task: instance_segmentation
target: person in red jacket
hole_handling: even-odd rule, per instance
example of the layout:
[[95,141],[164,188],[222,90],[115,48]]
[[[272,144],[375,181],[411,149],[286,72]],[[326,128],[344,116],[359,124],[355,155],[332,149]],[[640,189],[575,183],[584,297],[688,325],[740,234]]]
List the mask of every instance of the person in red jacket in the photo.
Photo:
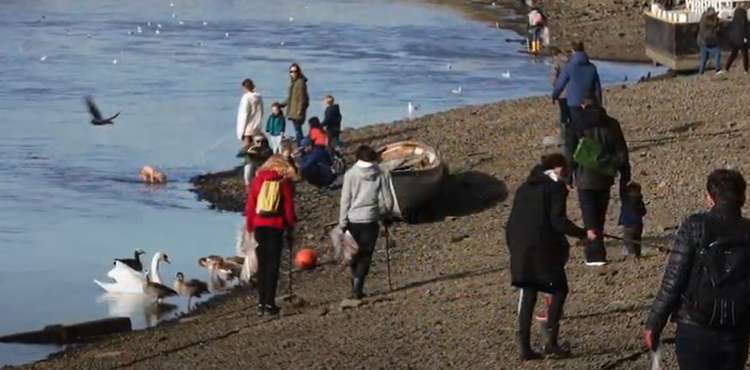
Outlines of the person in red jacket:
[[[294,170],[280,155],[273,155],[264,165],[260,167],[250,187],[245,209],[246,223],[248,232],[253,233],[258,245],[255,251],[258,262],[257,276],[258,280],[258,302],[257,309],[259,317],[265,314],[273,316],[279,314],[279,309],[275,304],[276,292],[278,281],[279,269],[285,231],[291,249],[296,218],[294,207],[294,191],[291,179],[294,175]],[[278,215],[259,215],[256,210],[257,201],[263,185],[267,181],[280,181]]]

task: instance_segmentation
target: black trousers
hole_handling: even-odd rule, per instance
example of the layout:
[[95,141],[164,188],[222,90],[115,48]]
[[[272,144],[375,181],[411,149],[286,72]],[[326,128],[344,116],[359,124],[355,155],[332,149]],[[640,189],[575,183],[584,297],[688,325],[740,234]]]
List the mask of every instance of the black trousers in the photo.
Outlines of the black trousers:
[[348,228],[359,247],[358,253],[351,260],[350,266],[352,277],[361,279],[365,278],[369,271],[379,232],[379,225],[377,221],[370,223],[349,223]]
[[[522,347],[522,351],[530,349],[530,332],[533,314],[537,298],[538,290],[531,288],[522,288],[520,292],[518,312],[518,332],[520,344]],[[557,339],[559,331],[559,324],[563,314],[563,310],[568,291],[567,289],[563,289],[550,293],[551,298],[551,302],[548,313],[548,319],[544,326],[548,333],[548,345],[554,346],[558,344]]]
[[610,194],[609,190],[585,190],[579,189],[578,192],[580,205],[585,229],[597,231],[597,239],[587,245],[584,253],[587,262],[602,262],[606,261],[606,250],[604,244],[603,232],[605,223]]
[[726,65],[726,70],[729,71],[734,61],[737,56],[738,52],[742,52],[742,59],[744,71],[748,72],[749,67],[748,54],[748,45],[746,44],[741,47],[732,47],[732,49]]
[[254,235],[258,245],[255,251],[258,262],[258,270],[257,274],[258,286],[258,304],[274,306],[278,282],[280,262],[283,245],[283,230],[266,227],[259,227],[255,229]]
[[633,255],[639,257],[641,256],[641,245],[640,243],[642,239],[643,227],[642,225],[638,226],[627,226],[623,227],[623,243],[626,250],[629,255]]
[[676,334],[676,354],[680,370],[744,370],[748,355],[748,335],[729,332],[714,331],[692,325],[678,323]]

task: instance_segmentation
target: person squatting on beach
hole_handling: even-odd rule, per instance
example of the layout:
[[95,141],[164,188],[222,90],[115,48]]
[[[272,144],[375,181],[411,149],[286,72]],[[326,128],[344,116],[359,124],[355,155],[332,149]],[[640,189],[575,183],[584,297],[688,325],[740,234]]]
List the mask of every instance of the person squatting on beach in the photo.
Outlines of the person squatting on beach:
[[293,244],[294,227],[297,221],[294,205],[294,189],[291,180],[292,174],[286,169],[290,168],[285,159],[279,155],[274,155],[263,164],[254,179],[247,197],[245,212],[247,231],[253,233],[258,245],[255,251],[258,263],[257,280],[258,299],[257,308],[258,315],[278,315],[279,309],[275,303],[281,254],[284,242],[284,236],[285,230],[290,250]]
[[288,120],[292,121],[295,131],[295,143],[299,146],[304,136],[302,129],[306,118],[306,113],[309,106],[309,98],[307,86],[307,79],[300,67],[297,63],[293,63],[289,68],[290,80],[287,99],[279,105],[283,108],[287,108],[286,116]]
[[[565,132],[571,121],[570,114],[570,110],[567,104],[567,99],[565,95],[565,88],[563,88],[557,98],[560,113],[559,117],[560,129],[560,142],[564,152],[565,142]],[[550,74],[550,79],[553,89],[556,84],[561,74],[562,70],[569,60],[569,54],[558,48],[554,47],[552,48],[553,60],[552,68]]]
[[315,145],[309,138],[305,138],[301,143],[300,150],[299,170],[304,180],[317,187],[322,188],[331,185],[335,180],[337,176],[333,171],[333,159],[325,146]]
[[518,328],[517,337],[521,360],[539,359],[541,355],[533,350],[530,343],[531,320],[538,293],[543,292],[551,296],[547,319],[543,330],[546,341],[543,352],[548,355],[563,357],[569,355],[569,349],[558,344],[559,326],[568,289],[565,267],[568,260],[570,246],[565,235],[592,240],[597,236],[591,231],[586,231],[576,225],[568,219],[566,209],[568,192],[564,180],[568,165],[563,154],[553,154],[542,158],[541,163],[535,166],[526,180],[517,190],[506,228],[506,239],[510,256],[511,284],[520,289],[518,312]]
[[566,180],[568,185],[577,189],[581,211],[585,228],[597,234],[596,240],[586,246],[584,255],[586,266],[601,266],[607,263],[603,232],[610,195],[610,190],[614,183],[615,177],[619,172],[621,194],[631,178],[628,148],[619,121],[608,115],[603,107],[591,104],[591,100],[585,99],[577,109],[577,115],[567,133],[566,148],[566,157],[571,166],[570,174]]
[[640,184],[632,182],[625,187],[621,193],[621,210],[618,224],[623,227],[623,255],[641,257],[641,244],[643,229],[643,217],[648,213],[644,203]]
[[263,114],[263,104],[261,94],[255,91],[255,85],[251,79],[246,79],[241,83],[244,93],[240,101],[237,114],[236,129],[237,138],[242,141],[245,147],[249,146],[254,135],[262,132],[261,125]]
[[340,204],[340,211],[338,227],[343,231],[349,230],[359,247],[357,254],[351,260],[350,267],[352,275],[351,286],[351,299],[361,299],[365,296],[364,289],[365,280],[369,271],[379,232],[379,220],[388,223],[388,218],[392,211],[394,203],[387,178],[378,165],[378,155],[370,146],[362,145],[357,148],[355,154],[357,161],[344,175]]
[[317,116],[313,116],[308,120],[309,130],[307,137],[312,141],[314,145],[319,146],[323,148],[328,148],[328,137],[322,126],[320,121]]
[[557,101],[561,96],[564,90],[566,96],[566,100],[571,122],[573,123],[580,120],[582,106],[584,99],[592,100],[594,105],[603,105],[601,83],[596,66],[590,62],[588,56],[585,51],[583,42],[578,41],[571,42],[572,55],[566,65],[565,64],[555,82],[552,95],[553,101]]
[[726,65],[725,70],[729,71],[738,53],[738,51],[742,53],[743,70],[747,73],[749,69],[748,58],[748,40],[750,37],[750,28],[748,27],[747,10],[740,4],[735,8],[731,22],[728,27],[728,40],[731,46],[731,52]]
[[697,41],[700,51],[699,73],[703,75],[707,62],[712,54],[715,60],[714,65],[717,74],[722,73],[721,66],[720,31],[720,24],[718,14],[713,7],[709,7],[702,15],[700,20]]
[[677,232],[660,287],[649,313],[644,334],[647,347],[653,351],[657,349],[661,333],[669,318],[677,324],[675,346],[679,368],[683,370],[744,370],[748,354],[748,336],[750,324],[750,220],[742,216],[742,208],[746,199],[746,182],[740,173],[733,170],[720,169],[712,172],[707,179],[707,201],[710,211],[689,215]]
[[243,168],[243,177],[245,186],[249,186],[251,184],[257,170],[273,153],[269,145],[269,143],[265,135],[259,133],[252,136],[251,142],[249,146],[244,146],[238,155],[239,156],[244,157],[245,161]]
[[331,95],[325,95],[324,100],[325,107],[324,118],[322,124],[327,134],[329,147],[333,149],[338,145],[340,145],[340,135],[342,128],[341,124],[342,122],[342,116],[340,110],[339,105],[335,103],[335,98]]
[[266,128],[266,132],[269,144],[274,154],[279,154],[281,147],[281,143],[284,137],[286,126],[286,122],[280,105],[277,101],[271,104],[271,113],[267,119]]

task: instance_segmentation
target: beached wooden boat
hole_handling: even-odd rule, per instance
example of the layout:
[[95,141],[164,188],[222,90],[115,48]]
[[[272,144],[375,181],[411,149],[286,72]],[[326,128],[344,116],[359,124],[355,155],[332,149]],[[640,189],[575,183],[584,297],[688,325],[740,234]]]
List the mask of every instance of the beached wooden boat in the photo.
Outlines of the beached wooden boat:
[[382,146],[378,148],[381,158],[381,168],[389,174],[391,186],[391,190],[395,200],[394,213],[395,217],[407,218],[410,213],[415,211],[426,204],[437,195],[443,180],[447,173],[447,167],[441,159],[439,153],[432,146],[416,141],[401,141]]
[[[712,7],[718,12],[724,28],[727,20],[731,19],[734,7],[742,3],[746,6],[750,5],[750,0],[736,0],[732,1],[718,0],[686,0],[683,7],[667,9],[654,1],[645,14],[646,53],[654,62],[677,71],[697,70],[699,59],[699,48],[697,44],[698,25],[702,14],[708,7]],[[722,44],[721,46],[724,53],[728,52],[728,45]]]

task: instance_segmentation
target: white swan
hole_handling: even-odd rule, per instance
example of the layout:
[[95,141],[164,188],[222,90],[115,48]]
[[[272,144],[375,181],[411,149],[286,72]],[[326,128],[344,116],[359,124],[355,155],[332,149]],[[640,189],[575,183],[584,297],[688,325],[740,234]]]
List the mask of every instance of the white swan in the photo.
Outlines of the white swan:
[[[140,294],[144,293],[143,287],[146,281],[145,275],[138,272],[120,261],[115,261],[115,266],[106,275],[114,281],[114,283],[109,283],[101,282],[95,279],[93,281],[108,293],[119,293]],[[150,271],[148,272],[150,281],[161,284],[162,282],[159,271],[159,263],[162,261],[170,263],[167,255],[160,251],[153,255]]]

